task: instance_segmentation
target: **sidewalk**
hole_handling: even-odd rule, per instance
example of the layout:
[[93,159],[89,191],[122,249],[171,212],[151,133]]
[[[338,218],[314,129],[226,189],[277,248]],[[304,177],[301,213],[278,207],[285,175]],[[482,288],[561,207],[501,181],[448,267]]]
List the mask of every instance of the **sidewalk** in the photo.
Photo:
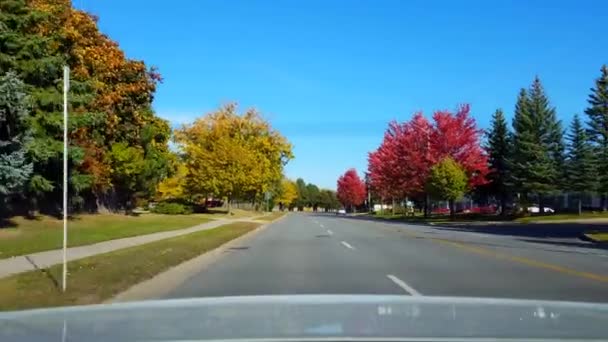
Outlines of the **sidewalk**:
[[[178,230],[161,232],[118,239],[110,240],[93,244],[75,247],[71,247],[67,249],[67,260],[70,261],[134,246],[204,230],[212,229],[228,223],[240,221],[251,221],[247,219],[225,219],[223,218],[188,228]],[[15,274],[49,267],[63,262],[62,249],[59,249],[23,255],[5,259],[0,259],[0,279]]]

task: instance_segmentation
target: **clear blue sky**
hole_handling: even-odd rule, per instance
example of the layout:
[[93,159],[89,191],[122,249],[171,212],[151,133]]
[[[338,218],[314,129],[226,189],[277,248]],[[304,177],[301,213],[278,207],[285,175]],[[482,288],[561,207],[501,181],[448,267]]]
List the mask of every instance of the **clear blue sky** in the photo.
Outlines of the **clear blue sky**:
[[188,122],[228,101],[237,101],[242,107],[255,106],[293,143],[296,158],[287,166],[287,176],[294,178],[300,177],[324,187],[334,188],[337,176],[352,166],[362,173],[366,168],[367,153],[378,147],[389,119],[408,120],[414,111],[423,110],[429,117],[435,109],[454,109],[458,103],[469,103],[480,127],[487,129],[491,115],[496,108],[503,108],[510,119],[518,89],[529,85],[536,74],[540,76],[552,102],[566,126],[574,113],[583,113],[588,93],[603,63],[608,63],[608,1],[406,1],[252,0],[230,1],[181,0],[167,1],[131,0],[73,0],[75,5],[98,15],[101,30],[118,42],[128,55],[158,67],[165,80],[157,92],[154,107],[158,114],[176,124]]

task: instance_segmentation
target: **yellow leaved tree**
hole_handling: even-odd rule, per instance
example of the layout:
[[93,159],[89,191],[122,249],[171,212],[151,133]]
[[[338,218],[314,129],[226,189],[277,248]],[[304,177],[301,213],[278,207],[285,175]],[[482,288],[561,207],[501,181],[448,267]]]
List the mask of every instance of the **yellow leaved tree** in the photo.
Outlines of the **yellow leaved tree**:
[[278,185],[283,177],[283,168],[292,157],[291,144],[253,109],[249,109],[242,114],[238,114],[236,104],[228,104],[215,111],[204,116],[176,131],[176,140],[183,154],[186,169],[185,188],[191,198],[206,198],[210,196],[227,199],[229,211],[232,199],[241,199],[259,203],[264,199],[264,194]]
[[292,203],[298,198],[298,189],[296,183],[290,179],[284,178],[281,182],[280,191],[279,195],[275,202],[279,203],[281,211],[285,208],[289,208]]

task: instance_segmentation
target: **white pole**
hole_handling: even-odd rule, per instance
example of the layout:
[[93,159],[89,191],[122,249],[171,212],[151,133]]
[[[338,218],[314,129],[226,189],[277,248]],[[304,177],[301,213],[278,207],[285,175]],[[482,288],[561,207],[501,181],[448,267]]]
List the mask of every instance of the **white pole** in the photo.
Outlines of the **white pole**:
[[67,271],[67,230],[68,208],[68,98],[67,100],[69,85],[69,67],[64,65],[64,85],[63,90],[64,94],[64,138],[63,165],[63,261],[62,284],[62,289],[64,293],[66,291]]

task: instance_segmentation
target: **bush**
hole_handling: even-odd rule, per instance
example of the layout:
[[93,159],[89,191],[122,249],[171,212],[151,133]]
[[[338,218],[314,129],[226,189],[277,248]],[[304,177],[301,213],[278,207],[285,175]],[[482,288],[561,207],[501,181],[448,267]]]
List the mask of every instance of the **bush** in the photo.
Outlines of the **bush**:
[[178,203],[168,202],[162,202],[151,208],[151,213],[164,214],[173,215],[192,214],[193,210],[192,206]]

